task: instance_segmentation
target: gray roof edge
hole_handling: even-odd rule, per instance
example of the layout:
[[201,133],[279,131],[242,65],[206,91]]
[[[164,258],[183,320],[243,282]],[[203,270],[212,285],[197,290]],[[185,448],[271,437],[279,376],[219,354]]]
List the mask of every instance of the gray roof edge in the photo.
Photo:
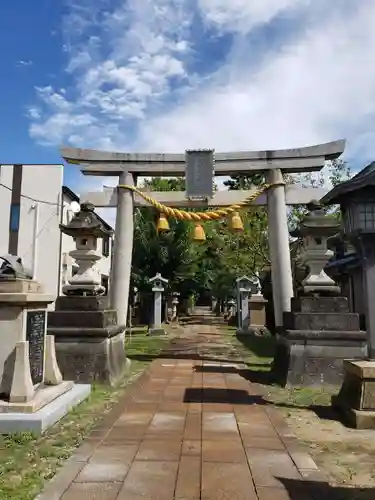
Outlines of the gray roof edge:
[[372,162],[350,179],[336,186],[330,191],[325,195],[320,200],[322,204],[336,204],[343,195],[353,191],[359,190],[369,185],[375,185],[375,162]]

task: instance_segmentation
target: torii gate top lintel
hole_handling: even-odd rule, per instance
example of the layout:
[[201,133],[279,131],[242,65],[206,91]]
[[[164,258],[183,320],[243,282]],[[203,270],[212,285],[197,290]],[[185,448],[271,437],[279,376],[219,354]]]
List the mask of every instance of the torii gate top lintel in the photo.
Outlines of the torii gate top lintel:
[[[340,140],[322,144],[294,149],[286,149],[263,151],[244,151],[215,153],[215,175],[223,175],[244,174],[250,171],[254,172],[275,169],[281,169],[287,173],[318,171],[323,167],[326,160],[336,159],[344,152],[346,140]],[[80,165],[82,173],[86,175],[103,176],[117,176],[125,171],[141,176],[180,176],[185,174],[185,154],[159,153],[131,153],[109,152],[67,147],[62,147],[60,151],[63,158],[69,163]]]

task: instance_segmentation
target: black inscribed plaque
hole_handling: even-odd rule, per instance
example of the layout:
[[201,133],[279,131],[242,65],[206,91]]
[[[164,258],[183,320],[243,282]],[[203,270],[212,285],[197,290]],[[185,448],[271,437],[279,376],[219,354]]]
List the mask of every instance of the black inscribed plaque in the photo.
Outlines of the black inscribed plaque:
[[44,355],[45,336],[46,318],[46,310],[27,311],[26,328],[26,339],[29,343],[29,356],[31,376],[33,384],[37,384],[43,381]]

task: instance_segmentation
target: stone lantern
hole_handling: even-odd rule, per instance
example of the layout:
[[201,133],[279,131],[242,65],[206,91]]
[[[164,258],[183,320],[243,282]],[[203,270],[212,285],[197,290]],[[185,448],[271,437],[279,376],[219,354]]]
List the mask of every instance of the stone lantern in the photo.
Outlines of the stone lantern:
[[332,279],[325,273],[325,267],[329,260],[334,254],[333,250],[329,250],[327,245],[328,239],[339,231],[340,227],[340,223],[332,216],[326,214],[319,202],[314,200],[306,206],[309,211],[308,215],[301,221],[300,228],[290,235],[303,238],[303,249],[299,259],[300,263],[309,269],[308,275],[302,282],[302,290],[303,294],[328,294],[339,295],[340,289]]
[[252,292],[249,303],[250,311],[250,329],[253,333],[257,334],[263,332],[266,326],[266,308],[267,300],[263,297],[262,290],[259,273],[256,272],[252,281]]
[[149,280],[149,283],[152,284],[152,290],[154,293],[154,302],[153,323],[152,327],[148,330],[150,335],[164,335],[165,333],[164,329],[162,325],[162,294],[164,290],[164,286],[168,283],[168,280],[162,277],[160,273],[157,273],[154,277]]
[[63,233],[74,238],[76,249],[68,253],[76,261],[78,268],[76,274],[69,279],[69,284],[63,286],[63,293],[66,295],[78,295],[89,296],[104,295],[105,289],[101,284],[101,276],[99,271],[95,265],[102,257],[97,248],[98,239],[113,234],[106,229],[95,213],[95,207],[90,203],[83,203],[80,210],[67,225],[60,224],[60,228]]
[[178,322],[178,312],[177,307],[178,309],[179,299],[180,293],[176,292],[173,292],[172,295],[172,299],[171,303],[172,307],[172,314],[171,321],[174,322]]
[[230,298],[227,302],[227,319],[229,324],[231,320],[235,315],[236,309],[236,301],[232,298]]
[[74,238],[76,249],[69,253],[75,259],[78,266],[77,273],[69,279],[69,283],[63,287],[63,296],[59,296],[56,301],[55,310],[48,315],[48,332],[55,335],[57,357],[63,377],[80,382],[100,382],[115,385],[123,375],[128,363],[125,354],[125,331],[126,325],[119,325],[117,321],[117,311],[109,307],[105,289],[101,284],[101,278],[97,265],[102,256],[98,251],[98,239],[104,237],[110,233],[97,216],[91,203],[83,203],[79,211],[67,225],[60,225],[61,232]]
[[249,299],[254,289],[254,283],[250,278],[246,276],[241,277],[236,279],[237,297],[237,309],[238,333],[248,333],[248,328],[250,323],[249,312]]
[[253,295],[260,296],[262,296],[261,290],[260,273],[256,272],[253,281],[254,288],[253,293]]
[[307,206],[309,213],[301,222],[300,227],[291,235],[303,237],[303,247],[300,260],[309,270],[307,277],[303,280],[295,298],[291,298],[291,312],[284,312],[282,329],[277,337],[277,345],[273,367],[276,378],[283,385],[314,386],[326,383],[336,385],[341,383],[344,371],[343,362],[348,357],[363,358],[366,350],[365,333],[360,330],[358,314],[350,312],[347,298],[340,296],[340,287],[326,274],[324,269],[333,252],[327,248],[327,239],[340,231],[340,224],[330,215],[325,214],[318,202],[314,201]]

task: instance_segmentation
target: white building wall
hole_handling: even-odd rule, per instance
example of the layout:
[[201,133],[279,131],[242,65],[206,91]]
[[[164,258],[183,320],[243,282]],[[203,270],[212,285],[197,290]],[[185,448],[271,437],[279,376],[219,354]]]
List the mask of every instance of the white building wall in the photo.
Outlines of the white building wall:
[[[23,165],[20,207],[20,215],[17,254],[22,258],[24,266],[31,270],[35,269],[35,278],[44,285],[46,293],[57,295],[58,289],[57,285],[58,279],[60,241],[59,221],[60,217],[61,191],[63,179],[63,165]],[[11,193],[13,174],[13,165],[1,165],[1,183],[6,185],[10,189],[0,186],[0,207],[1,253],[8,253],[9,233],[9,219],[11,203]]]
[[6,166],[2,165],[0,168],[0,255],[8,254],[9,236],[9,219],[10,215],[11,195],[12,195],[11,191],[13,175],[13,166]]
[[[46,292],[58,296],[58,279],[60,240],[60,234],[59,225],[61,205],[61,190],[63,179],[63,165],[58,165],[24,166],[22,181],[22,194],[47,202],[48,203],[38,203],[21,196],[21,211],[19,233],[18,253],[22,258],[25,266],[34,271],[34,278],[43,284]],[[37,218],[36,237],[34,236],[36,219]]]
[[[73,238],[60,233],[59,223],[67,224],[74,215],[70,208],[72,200],[69,196],[62,194],[63,176],[63,165],[23,165],[20,207],[20,216],[18,238],[18,255],[22,258],[24,266],[31,270],[35,269],[35,278],[44,285],[46,293],[50,293],[56,297],[62,291],[62,287],[72,275],[74,260],[67,254],[76,247]],[[9,223],[12,191],[13,165],[0,165],[0,255],[8,254],[9,236]],[[109,277],[111,262],[112,242],[111,240],[109,257],[103,257],[97,264],[100,274]],[[102,253],[102,239],[98,243],[98,251]],[[37,218],[37,227],[34,225]]]

